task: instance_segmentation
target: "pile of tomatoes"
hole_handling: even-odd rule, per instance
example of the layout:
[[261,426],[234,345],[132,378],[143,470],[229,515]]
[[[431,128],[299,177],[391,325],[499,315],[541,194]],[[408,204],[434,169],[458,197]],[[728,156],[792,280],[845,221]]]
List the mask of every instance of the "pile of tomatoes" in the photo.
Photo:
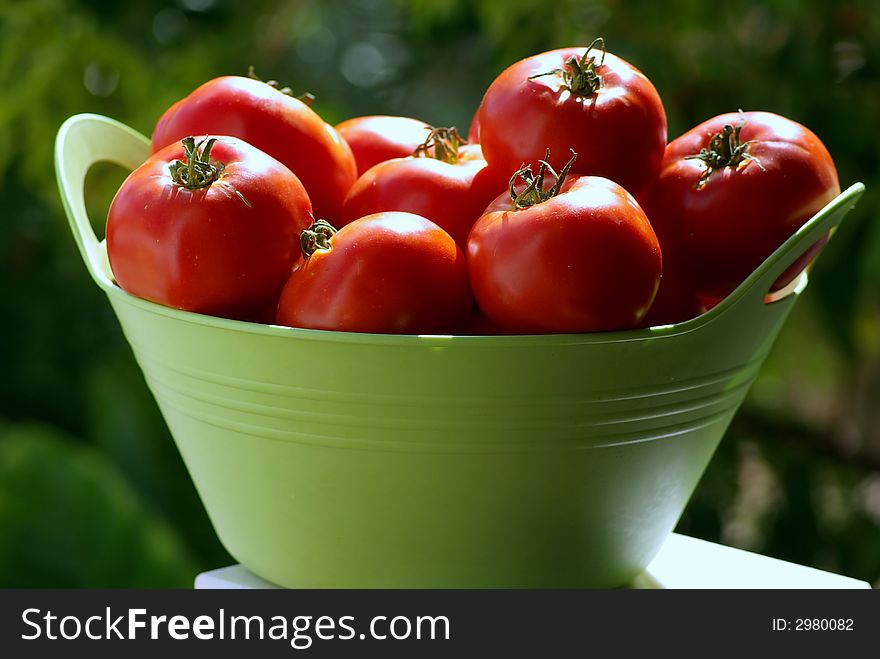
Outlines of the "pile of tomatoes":
[[[587,47],[559,49],[523,59],[503,71],[486,90],[465,141],[454,128],[438,128],[404,117],[358,117],[331,127],[301,99],[274,82],[232,75],[211,80],[166,110],[153,131],[151,157],[127,178],[112,201],[107,224],[108,255],[116,282],[129,293],[172,307],[229,318],[324,330],[421,334],[550,333],[618,330],[688,320],[725,297],[789,236],[841,191],[830,153],[810,130],[791,120],[766,112],[734,112],[709,119],[667,144],[666,116],[659,94],[645,75],[610,52],[599,38]],[[790,283],[821,247],[820,241],[778,280],[777,288]]]

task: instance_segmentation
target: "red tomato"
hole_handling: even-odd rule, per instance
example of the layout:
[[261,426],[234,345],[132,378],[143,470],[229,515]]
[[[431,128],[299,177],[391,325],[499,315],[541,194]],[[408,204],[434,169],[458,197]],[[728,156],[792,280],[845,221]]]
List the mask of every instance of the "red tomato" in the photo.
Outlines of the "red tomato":
[[420,155],[380,163],[360,177],[348,194],[342,212],[342,225],[366,215],[384,211],[403,211],[418,214],[434,222],[451,235],[460,246],[464,248],[470,228],[492,200],[506,187],[507,179],[500,181],[488,168],[478,145],[462,145],[454,129],[441,129],[433,131],[421,148]]
[[473,306],[464,255],[449,235],[429,220],[411,213],[385,212],[358,219],[336,232],[327,222],[317,221],[303,236],[304,260],[289,278],[281,296],[277,317],[278,324],[315,329],[377,333],[414,334],[449,333],[457,331],[469,321]]
[[318,216],[336,219],[345,196],[357,177],[355,160],[349,147],[332,126],[327,124],[304,103],[259,80],[235,76],[226,76],[209,81],[169,108],[158,121],[152,136],[152,152],[156,151],[187,136],[209,133],[235,136],[244,140],[279,160],[298,176],[306,188]]
[[278,161],[245,142],[230,136],[202,140],[199,152],[192,137],[159,151],[129,175],[115,196],[109,210],[106,230],[108,254],[112,272],[120,287],[134,295],[172,307],[218,316],[256,320],[276,300],[298,255],[298,236],[310,223],[311,203],[298,178]]
[[411,156],[417,147],[424,142],[431,128],[428,124],[415,119],[393,116],[364,116],[346,120],[336,126],[336,130],[350,146],[357,164],[357,173],[359,177],[374,165],[395,158]]
[[[665,154],[659,179],[645,202],[667,259],[688,276],[692,287],[702,295],[718,298],[726,296],[807,220],[841,192],[836,170],[828,151],[817,137],[802,125],[777,115],[764,112],[727,113],[706,121],[670,143]],[[774,288],[783,287],[800,272],[819,247],[815,247],[781,277]]]
[[[480,307],[502,332],[529,333],[553,333],[615,330],[635,327],[646,314],[656,294],[661,274],[661,251],[648,219],[632,195],[613,181],[598,177],[577,177],[555,185],[550,191],[543,191],[543,167],[534,178],[527,169],[521,170],[528,185],[527,190],[497,198],[473,227],[466,247],[473,290]],[[565,170],[557,180],[564,180]]]
[[624,60],[604,51],[604,43],[597,39],[589,48],[567,48],[543,53],[517,62],[500,74],[486,91],[475,120],[478,125],[479,142],[489,166],[510,176],[522,164],[537,161],[548,147],[561,160],[550,163],[559,168],[570,148],[579,154],[572,173],[607,177],[624,187],[638,198],[656,177],[666,144],[666,116],[658,93],[646,77]]

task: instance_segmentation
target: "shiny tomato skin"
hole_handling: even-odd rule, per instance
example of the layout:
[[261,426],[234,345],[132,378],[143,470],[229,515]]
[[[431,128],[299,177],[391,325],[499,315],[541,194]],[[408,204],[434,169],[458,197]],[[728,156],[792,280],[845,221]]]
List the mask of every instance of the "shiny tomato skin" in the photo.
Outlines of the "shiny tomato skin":
[[346,193],[357,178],[356,164],[350,148],[333,127],[323,121],[320,116],[303,103],[258,80],[237,76],[225,76],[208,81],[168,109],[159,120],[153,132],[151,148],[153,152],[190,135],[212,134],[229,135],[242,139],[280,161],[298,176],[307,190],[317,216],[333,221],[337,217]]
[[230,137],[218,137],[210,157],[225,164],[221,177],[205,189],[192,191],[172,182],[168,163],[184,157],[183,147],[176,143],[157,152],[128,176],[114,197],[109,210],[106,229],[108,256],[113,274],[120,287],[133,295],[168,306],[205,314],[245,320],[264,320],[265,308],[277,304],[277,298],[299,253],[299,235],[310,223],[311,205],[307,194],[297,177],[278,161],[241,140]]
[[578,177],[567,180],[558,196],[524,209],[516,210],[508,195],[499,195],[474,226],[468,239],[467,256],[473,290],[480,308],[502,333],[570,333],[628,329],[638,325],[653,301],[661,277],[662,261],[658,241],[646,216],[634,198],[623,188],[610,180],[599,177]]
[[340,229],[330,240],[331,249],[317,251],[303,261],[291,275],[281,295],[277,316],[277,324],[303,328],[356,332],[398,334],[421,334],[454,333],[465,327],[470,319],[473,305],[464,255],[449,235],[429,220],[411,213],[383,212],[361,218]]
[[[829,153],[818,137],[802,125],[775,114],[765,112],[726,113],[702,123],[670,143],[666,150],[659,178],[645,200],[646,208],[658,234],[666,257],[689,278],[692,286],[699,294],[715,298],[725,297],[807,220],[841,192],[836,170]],[[736,167],[724,167],[715,171],[700,185],[706,167],[701,160],[689,158],[708,146],[709,139],[727,124],[734,126],[743,119],[740,142],[749,142],[748,153],[754,160],[745,160]],[[774,288],[779,288],[790,282],[816,253],[817,246],[806,254],[778,280]]]
[[[531,79],[529,77],[561,68],[569,57],[582,57],[586,48],[564,48],[529,57],[510,66],[493,81],[485,94],[474,120],[480,144],[490,167],[511,176],[522,163],[532,163],[544,157],[545,149],[550,148],[551,163],[558,171],[569,158],[571,148],[578,154],[572,173],[610,178],[638,198],[656,177],[665,148],[667,127],[665,111],[657,91],[647,77],[622,59],[607,52],[603,65],[595,67],[603,85],[591,96],[581,96],[568,91],[560,75],[554,74]],[[601,53],[594,50],[590,53],[601,59]]]
[[369,214],[385,211],[403,211],[420,215],[439,225],[464,249],[470,229],[488,205],[506,186],[506,181],[501,181],[489,170],[478,145],[465,145],[459,149],[459,161],[453,164],[429,157],[410,157],[390,160],[376,165],[359,178],[346,197],[341,216],[342,225]]
[[425,141],[431,127],[422,121],[406,117],[377,115],[351,118],[336,125],[336,130],[351,148],[357,164],[357,173],[359,177],[374,165],[395,158],[402,158],[412,155],[416,148]]

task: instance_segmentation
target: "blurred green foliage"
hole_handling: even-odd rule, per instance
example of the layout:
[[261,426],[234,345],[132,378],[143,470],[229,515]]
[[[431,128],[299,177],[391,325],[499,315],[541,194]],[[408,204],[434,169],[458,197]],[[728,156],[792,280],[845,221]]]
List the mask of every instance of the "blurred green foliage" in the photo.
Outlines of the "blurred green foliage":
[[146,588],[178,585],[189,580],[196,565],[180,536],[149,510],[112,462],[93,448],[73,442],[46,428],[21,425],[0,434],[0,562],[3,568],[3,585],[14,587],[134,587]]
[[[534,52],[604,37],[610,48],[649,75],[665,101],[671,138],[708,117],[738,108],[771,110],[804,123],[821,137],[836,160],[842,185],[864,180],[869,190],[825,252],[747,402],[722,444],[679,526],[679,531],[877,582],[880,570],[880,226],[875,217],[880,186],[875,121],[880,112],[880,14],[873,0],[779,0],[757,3],[563,1],[537,7],[533,0],[494,2],[373,0],[309,2],[206,0],[115,2],[107,0],[0,0],[0,385],[0,586],[188,586],[196,572],[231,561],[218,542],[107,302],[89,280],[66,226],[55,187],[52,157],[54,134],[66,116],[85,111],[107,114],[147,133],[166,106],[215,75],[246,72],[247,67],[318,96],[314,108],[332,123],[358,114],[400,114],[465,129],[485,87],[507,64]],[[125,172],[103,165],[89,174],[87,197],[99,235],[107,207]]]

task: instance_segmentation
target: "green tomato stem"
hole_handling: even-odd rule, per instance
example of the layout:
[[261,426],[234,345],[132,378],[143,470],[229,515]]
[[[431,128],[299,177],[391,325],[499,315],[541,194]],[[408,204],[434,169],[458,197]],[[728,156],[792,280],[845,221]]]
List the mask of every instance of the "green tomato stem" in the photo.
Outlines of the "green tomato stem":
[[[509,181],[509,189],[510,195],[516,209],[523,209],[546,201],[560,193],[561,188],[577,157],[577,153],[571,148],[572,156],[558,174],[549,163],[550,151],[548,147],[543,160],[539,160],[539,167],[537,175],[533,175],[531,166],[523,164],[512,176]],[[544,191],[544,184],[547,174],[551,176],[554,182],[553,186],[548,190]],[[526,183],[526,187],[519,191],[516,190],[516,181],[520,178]]]
[[[574,94],[581,96],[592,96],[602,87],[602,80],[596,69],[604,64],[604,60],[607,53],[603,37],[597,37],[588,47],[580,59],[573,56],[566,60],[562,68],[554,69],[550,71],[530,76],[528,80],[550,75],[562,76],[564,87]],[[601,49],[601,57],[597,64],[595,56],[590,56],[591,50]]]
[[338,230],[325,220],[321,219],[316,219],[312,216],[313,222],[307,229],[302,232],[300,242],[302,252],[305,258],[310,258],[317,250],[330,250],[332,247],[331,240]]
[[315,99],[315,95],[309,92],[306,92],[298,95],[294,95],[292,88],[288,86],[281,87],[280,83],[276,79],[264,80],[257,75],[253,66],[248,66],[248,77],[258,81],[263,82],[273,88],[285,95],[296,99],[304,103],[305,105],[310,106]]
[[184,160],[176,160],[170,163],[169,168],[172,180],[175,184],[190,190],[206,189],[219,178],[225,168],[224,164],[210,158],[210,153],[217,140],[213,137],[196,144],[194,136],[183,138],[182,142],[184,149]]
[[459,148],[468,142],[458,134],[456,127],[442,128],[428,127],[429,133],[424,142],[415,149],[412,155],[416,157],[430,157],[451,164],[457,164]]
[[759,160],[749,153],[749,147],[754,144],[754,140],[741,142],[740,134],[746,120],[744,112],[740,110],[740,119],[736,125],[725,124],[720,132],[716,133],[709,139],[708,146],[701,149],[699,153],[684,158],[701,160],[707,166],[697,183],[697,188],[703,187],[713,173],[727,167],[738,168],[751,161],[755,162],[763,169]]

